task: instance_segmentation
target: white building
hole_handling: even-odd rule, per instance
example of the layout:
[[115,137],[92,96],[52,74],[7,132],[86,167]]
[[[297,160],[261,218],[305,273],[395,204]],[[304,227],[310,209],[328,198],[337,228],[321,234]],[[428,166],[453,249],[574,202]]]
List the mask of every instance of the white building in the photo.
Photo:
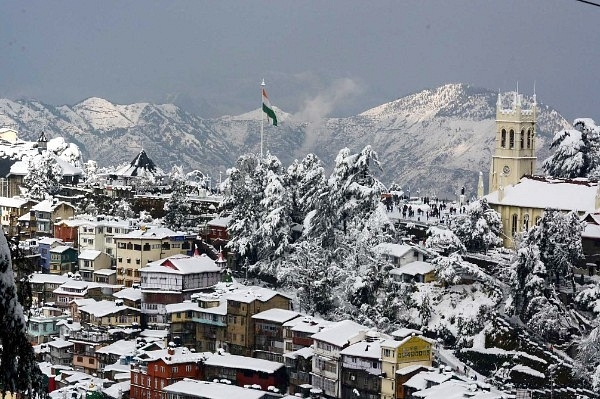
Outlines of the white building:
[[166,323],[166,304],[182,303],[185,300],[191,299],[191,295],[204,289],[212,286],[221,281],[221,267],[204,254],[199,256],[176,255],[150,263],[146,267],[140,268],[142,297],[142,312],[146,317],[151,318],[157,323]]
[[326,328],[312,336],[314,353],[312,361],[312,383],[313,387],[321,390],[326,396],[333,397],[341,397],[341,371],[342,367],[341,358],[342,358],[341,351],[348,346],[354,343],[362,341],[365,337],[368,328],[352,321],[348,320],[344,320],[334,324],[330,327]]

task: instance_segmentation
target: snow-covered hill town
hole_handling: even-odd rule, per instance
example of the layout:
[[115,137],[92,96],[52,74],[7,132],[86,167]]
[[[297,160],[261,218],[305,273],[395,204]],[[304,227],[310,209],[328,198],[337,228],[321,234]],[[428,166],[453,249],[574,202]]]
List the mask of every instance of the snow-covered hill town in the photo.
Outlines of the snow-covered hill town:
[[537,99],[498,95],[495,126],[488,134],[495,144],[490,170],[481,171],[476,191],[463,188],[447,199],[414,186],[407,188],[400,181],[384,184],[376,177],[385,165],[370,144],[355,152],[343,147],[334,159],[325,162],[312,153],[285,165],[272,153],[241,155],[218,183],[209,177],[211,171],[187,170],[178,165],[163,171],[144,148],[127,163],[99,167],[98,160],[84,160],[79,145],[40,132],[37,141],[24,141],[13,128],[0,128],[0,218],[4,235],[0,235],[2,343],[0,370],[3,392],[19,392],[20,397],[145,399],[238,398],[500,399],[505,398],[597,398],[600,391],[600,183],[600,128],[590,119],[577,119],[571,127],[557,131],[541,173],[536,173]]

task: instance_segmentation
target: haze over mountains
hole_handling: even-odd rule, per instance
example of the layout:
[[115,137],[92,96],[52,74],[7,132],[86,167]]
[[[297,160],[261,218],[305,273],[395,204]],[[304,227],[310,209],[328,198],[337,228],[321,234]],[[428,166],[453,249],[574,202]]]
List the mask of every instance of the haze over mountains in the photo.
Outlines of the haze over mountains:
[[[330,169],[339,150],[345,146],[356,152],[371,144],[379,155],[383,170],[380,179],[386,184],[396,182],[411,190],[411,195],[434,195],[449,197],[464,185],[468,194],[475,194],[479,171],[487,179],[493,146],[497,92],[461,84],[448,84],[437,88],[415,93],[347,118],[329,118],[307,121],[276,108],[280,122],[278,127],[265,126],[265,147],[287,166],[295,159],[301,159],[309,152],[315,153]],[[174,165],[183,165],[186,170],[198,169],[213,177],[213,182],[218,182],[220,173],[233,166],[240,155],[249,152],[260,153],[260,113],[258,109],[241,115],[207,119],[189,113],[174,105],[145,103],[118,105],[99,98],[90,98],[74,105],[53,106],[35,101],[0,99],[0,125],[16,128],[23,139],[35,140],[42,129],[49,138],[60,136],[78,145],[86,159],[95,159],[101,167],[131,161],[143,147],[157,165],[167,171]],[[538,164],[549,155],[549,141],[555,132],[571,125],[555,110],[539,102],[537,148]]]

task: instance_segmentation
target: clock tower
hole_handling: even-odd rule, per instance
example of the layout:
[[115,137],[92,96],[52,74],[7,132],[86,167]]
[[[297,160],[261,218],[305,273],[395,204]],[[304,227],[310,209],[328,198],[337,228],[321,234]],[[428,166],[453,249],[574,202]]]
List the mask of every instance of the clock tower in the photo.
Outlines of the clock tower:
[[517,93],[513,94],[510,108],[504,108],[501,94],[499,92],[496,108],[496,127],[494,153],[492,159],[489,180],[489,193],[493,192],[510,185],[518,183],[523,176],[534,174],[536,164],[535,145],[537,107],[535,93],[527,109],[523,107],[523,97]]

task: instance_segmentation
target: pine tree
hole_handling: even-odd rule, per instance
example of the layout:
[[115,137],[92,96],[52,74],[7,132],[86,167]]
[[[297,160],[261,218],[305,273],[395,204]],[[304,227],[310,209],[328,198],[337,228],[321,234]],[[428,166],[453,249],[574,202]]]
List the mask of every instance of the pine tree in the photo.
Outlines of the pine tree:
[[596,126],[593,120],[583,118],[575,120],[574,125],[574,129],[568,129],[557,132],[554,137],[550,147],[555,149],[554,153],[544,161],[542,167],[549,175],[559,178],[566,178],[587,177],[593,174],[597,174],[600,163],[600,127]]
[[28,172],[23,181],[23,185],[28,191],[28,196],[33,199],[42,200],[46,199],[57,193],[60,189],[60,181],[62,177],[62,170],[53,155],[47,151],[45,151],[34,156],[28,160]]
[[169,198],[165,203],[164,208],[166,212],[163,220],[166,226],[174,230],[179,230],[186,227],[189,227],[189,222],[188,217],[191,211],[191,206],[188,194],[190,190],[185,179],[182,167],[174,166],[170,175],[171,185],[171,194]]
[[484,198],[473,202],[468,206],[466,214],[455,219],[451,227],[453,231],[463,244],[468,251],[477,252],[487,252],[487,250],[502,243],[501,235],[502,233],[502,224],[500,214],[491,208],[487,200]]
[[46,397],[42,374],[35,360],[34,351],[26,336],[26,324],[23,307],[19,300],[13,272],[10,249],[6,237],[2,234],[0,238],[0,318],[2,322],[2,328],[0,332],[0,342],[2,346],[0,357],[0,389],[3,395],[8,391],[15,393],[21,393],[31,398],[40,397]]
[[524,240],[526,245],[535,244],[539,249],[540,259],[544,264],[551,275],[554,276],[556,283],[562,277],[567,277],[571,280],[573,279],[572,268],[583,258],[583,254],[581,236],[583,226],[575,212],[563,213],[558,210],[552,209],[546,209],[538,224],[535,226],[525,235]]

